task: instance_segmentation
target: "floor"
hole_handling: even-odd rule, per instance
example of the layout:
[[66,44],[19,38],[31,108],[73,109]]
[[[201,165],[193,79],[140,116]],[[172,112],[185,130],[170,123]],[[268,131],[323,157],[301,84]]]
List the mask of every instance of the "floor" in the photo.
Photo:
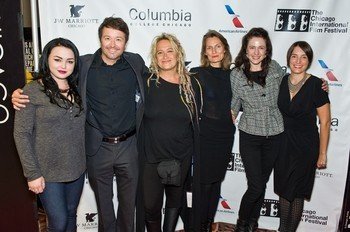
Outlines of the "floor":
[[[213,223],[212,228],[212,232],[234,232],[234,224],[232,224],[221,222],[216,222],[218,223]],[[39,210],[39,232],[45,232],[47,231],[47,227],[46,216],[43,210]],[[271,230],[259,228],[256,232],[276,232],[275,230]],[[184,230],[180,230],[176,232],[184,232]]]
[[[234,232],[234,226],[236,225],[222,222],[216,222],[218,223],[213,223],[212,228],[212,232]],[[271,230],[259,228],[256,232],[276,232],[276,230]],[[184,232],[184,230],[181,230],[177,232]]]

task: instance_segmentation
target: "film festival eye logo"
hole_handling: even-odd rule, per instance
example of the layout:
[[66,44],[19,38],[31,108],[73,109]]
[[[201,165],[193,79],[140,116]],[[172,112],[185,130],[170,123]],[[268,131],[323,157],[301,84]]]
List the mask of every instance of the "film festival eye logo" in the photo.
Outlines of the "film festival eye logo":
[[310,18],[311,14],[311,10],[305,10],[285,9],[278,9],[277,11],[274,31],[300,32],[308,32],[309,30]]
[[81,9],[84,8],[85,5],[70,5],[70,12],[71,16],[69,17],[78,18],[80,17],[82,13]]
[[230,5],[225,5],[226,9],[229,14],[233,16],[233,17],[232,21],[234,26],[237,28],[243,28],[243,26],[239,18],[239,15],[235,14],[233,10]]
[[333,70],[329,68],[323,60],[318,60],[319,63],[322,68],[326,73],[326,75],[329,81],[338,81],[338,80],[335,76],[332,71],[333,71]]
[[271,199],[264,199],[264,202],[261,208],[260,215],[262,216],[275,217],[279,217],[279,201]]

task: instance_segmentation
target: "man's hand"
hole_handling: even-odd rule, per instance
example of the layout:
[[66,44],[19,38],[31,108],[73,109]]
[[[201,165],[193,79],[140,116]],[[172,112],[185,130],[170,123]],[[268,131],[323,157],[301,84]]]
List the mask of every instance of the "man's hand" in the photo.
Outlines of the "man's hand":
[[327,80],[326,80],[323,78],[321,78],[322,82],[322,84],[321,88],[328,93],[329,93],[329,88]]
[[44,191],[45,187],[45,180],[42,176],[32,181],[29,181],[28,184],[29,190],[35,193],[36,194],[42,193]]
[[29,102],[29,98],[28,96],[23,94],[23,90],[21,89],[16,89],[12,94],[11,99],[12,105],[13,103],[13,108],[16,110],[20,110],[20,108],[25,108],[27,103]]

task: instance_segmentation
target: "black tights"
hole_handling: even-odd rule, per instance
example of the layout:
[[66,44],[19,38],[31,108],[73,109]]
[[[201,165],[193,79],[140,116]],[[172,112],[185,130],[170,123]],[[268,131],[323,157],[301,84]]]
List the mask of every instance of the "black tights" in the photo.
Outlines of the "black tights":
[[201,221],[202,223],[206,223],[208,221],[213,221],[214,219],[220,197],[221,181],[220,181],[208,184],[201,184]]
[[279,198],[280,206],[280,229],[279,227],[280,232],[295,232],[298,226],[302,216],[303,209],[304,203],[304,199],[302,198],[296,198],[292,201],[291,202],[281,197]]

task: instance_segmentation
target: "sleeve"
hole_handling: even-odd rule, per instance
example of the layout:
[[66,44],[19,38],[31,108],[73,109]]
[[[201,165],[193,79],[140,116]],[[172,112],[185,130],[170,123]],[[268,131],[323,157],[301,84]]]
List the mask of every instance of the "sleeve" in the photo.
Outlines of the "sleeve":
[[234,115],[237,116],[241,108],[241,98],[240,93],[239,78],[239,74],[236,68],[231,71],[230,77],[232,96],[231,105],[231,109]]
[[34,123],[36,119],[35,106],[33,102],[35,102],[35,97],[31,87],[27,89],[28,85],[22,90],[30,97],[31,101],[27,104],[25,108],[15,112],[14,131],[14,138],[17,149],[23,169],[24,175],[28,181],[34,180],[42,176],[36,155],[34,151]]
[[330,103],[329,96],[328,98],[328,93],[322,89],[322,82],[318,77],[314,77],[316,78],[316,82],[314,90],[314,104],[316,108],[320,107],[328,103]]
[[195,98],[197,107],[198,115],[199,113],[198,117],[200,118],[202,114],[203,108],[203,91],[202,86],[199,80],[193,75],[191,76],[191,80],[195,94]]

